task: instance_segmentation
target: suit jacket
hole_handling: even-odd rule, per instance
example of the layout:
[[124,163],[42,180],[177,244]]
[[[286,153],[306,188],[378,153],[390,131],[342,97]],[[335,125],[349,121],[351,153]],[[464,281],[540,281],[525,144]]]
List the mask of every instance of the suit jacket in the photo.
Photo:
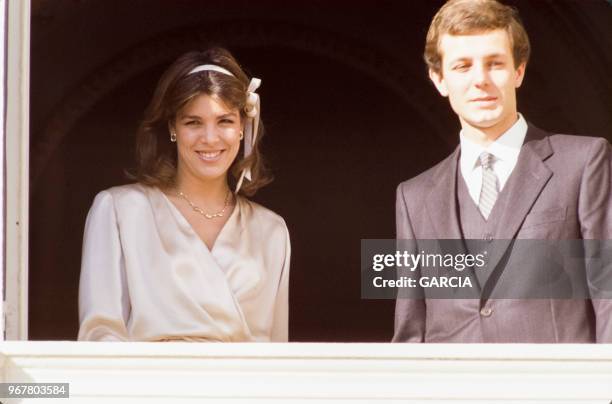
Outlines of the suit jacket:
[[[502,209],[493,239],[505,240],[524,239],[562,240],[577,239],[612,239],[612,161],[610,144],[604,139],[587,137],[550,134],[530,125],[516,165],[497,201],[494,210]],[[398,298],[396,302],[394,342],[612,342],[612,299],[489,299],[485,294],[479,299],[417,299]],[[460,151],[459,146],[452,154],[440,163],[416,177],[400,184],[397,190],[396,221],[398,239],[463,239],[458,212],[457,194],[458,162]],[[495,289],[496,277],[490,277],[482,291]],[[492,258],[494,266],[501,255]]]

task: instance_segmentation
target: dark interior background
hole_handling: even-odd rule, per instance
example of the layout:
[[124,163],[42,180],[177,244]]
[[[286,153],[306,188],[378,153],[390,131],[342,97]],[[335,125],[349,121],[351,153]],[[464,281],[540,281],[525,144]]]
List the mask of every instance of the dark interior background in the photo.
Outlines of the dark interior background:
[[[253,198],[286,218],[292,238],[290,301],[290,337],[292,341],[389,341],[393,332],[393,301],[360,299],[359,270],[360,238],[393,238],[395,186],[443,159],[457,145],[458,122],[447,104],[428,81],[421,54],[428,23],[443,1],[363,1],[333,0],[252,1],[178,0],[32,0],[31,89],[31,145],[29,305],[30,339],[75,339],[78,329],[77,299],[82,233],[86,215],[95,194],[104,188],[128,182],[123,171],[132,167],[133,135],[160,73],[181,53],[216,43],[228,47],[251,74],[264,80],[260,91],[266,133],[264,150],[277,180]],[[612,6],[605,0],[506,1],[518,7],[532,41],[533,55],[523,87],[519,90],[519,110],[533,123],[550,131],[612,137]]]

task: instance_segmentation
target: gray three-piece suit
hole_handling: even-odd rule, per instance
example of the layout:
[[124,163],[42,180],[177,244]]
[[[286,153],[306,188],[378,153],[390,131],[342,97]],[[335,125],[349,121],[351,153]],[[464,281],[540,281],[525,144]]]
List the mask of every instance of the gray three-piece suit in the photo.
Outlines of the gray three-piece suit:
[[[447,158],[437,165],[416,177],[400,184],[397,192],[397,239],[471,239],[508,240],[500,249],[513,248],[510,240],[524,239],[541,240],[612,240],[612,158],[610,145],[605,139],[551,134],[530,125],[515,168],[497,199],[488,219],[483,219],[468,192],[459,168],[460,147]],[[396,304],[394,342],[612,342],[612,300],[595,298],[565,299],[552,297],[523,299],[493,298],[501,273],[481,280],[482,295],[475,299],[420,299],[398,298]],[[504,271],[501,253],[490,262],[497,271]],[[537,263],[528,270],[537,272]]]

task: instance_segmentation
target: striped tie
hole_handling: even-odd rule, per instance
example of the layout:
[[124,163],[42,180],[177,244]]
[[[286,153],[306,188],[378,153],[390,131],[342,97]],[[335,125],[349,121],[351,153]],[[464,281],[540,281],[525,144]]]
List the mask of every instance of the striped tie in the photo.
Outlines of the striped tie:
[[491,153],[483,152],[479,157],[482,168],[482,186],[480,195],[478,208],[485,219],[488,219],[489,216],[497,198],[498,194],[498,189],[497,184],[498,178],[493,170],[492,165],[494,157]]

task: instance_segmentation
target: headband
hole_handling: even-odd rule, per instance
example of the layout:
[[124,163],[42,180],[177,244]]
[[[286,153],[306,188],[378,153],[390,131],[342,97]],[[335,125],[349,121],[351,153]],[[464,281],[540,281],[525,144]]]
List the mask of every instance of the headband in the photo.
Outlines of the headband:
[[[246,99],[245,112],[247,116],[247,120],[245,124],[244,135],[244,158],[246,159],[252,152],[258,131],[260,111],[260,100],[259,95],[255,92],[261,84],[261,80],[257,78],[252,78],[248,86],[246,94]],[[213,71],[235,77],[230,71],[220,66],[212,64],[205,64],[194,67],[187,75],[205,71]],[[236,186],[235,193],[238,193],[245,177],[250,181],[252,180],[251,166],[243,168]]]

